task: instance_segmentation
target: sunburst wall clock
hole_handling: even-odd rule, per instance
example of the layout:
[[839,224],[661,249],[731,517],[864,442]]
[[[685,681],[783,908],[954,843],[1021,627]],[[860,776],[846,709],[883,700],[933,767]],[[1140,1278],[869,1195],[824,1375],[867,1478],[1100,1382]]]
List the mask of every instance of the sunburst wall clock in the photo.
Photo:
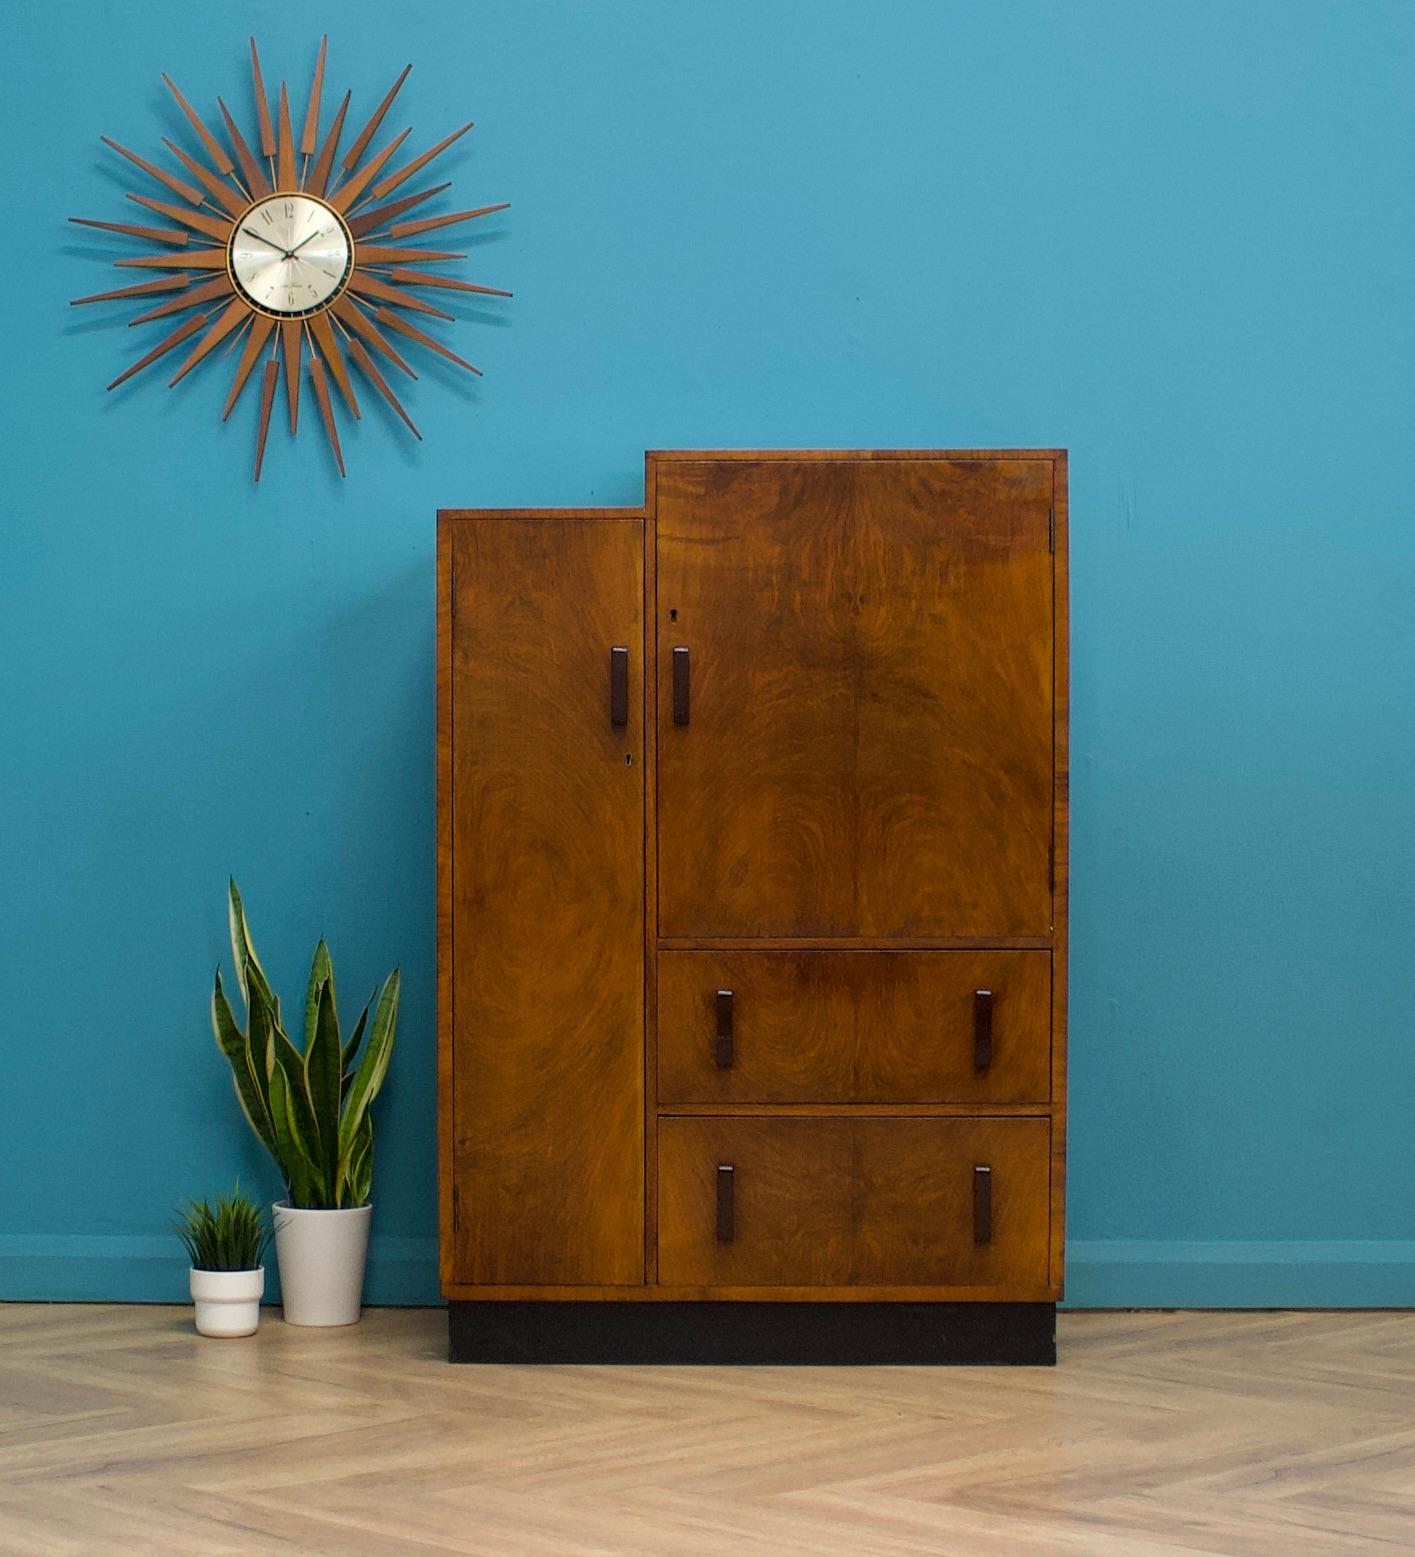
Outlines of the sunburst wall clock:
[[387,380],[392,370],[417,378],[403,352],[416,345],[478,375],[478,370],[414,321],[451,321],[456,317],[418,294],[431,289],[509,298],[511,293],[424,268],[464,259],[464,254],[409,245],[409,240],[506,209],[508,202],[445,214],[407,214],[450,188],[448,181],[397,194],[473,126],[466,123],[426,151],[396,165],[408,128],[371,153],[372,144],[412,67],[406,67],[341,156],[341,140],[352,95],[346,92],[322,136],[320,122],[328,37],[320,45],[299,138],[294,135],[287,86],[282,80],[273,116],[254,37],[250,42],[258,152],[247,142],[225,102],[217,98],[226,140],[217,137],[168,76],[162,76],[197,139],[191,149],[162,138],[181,173],[151,162],[105,135],[102,141],[164,188],[177,202],[131,192],[126,197],[166,221],[161,227],[71,217],[77,224],[160,246],[155,252],[114,260],[118,267],[153,273],[151,279],[74,300],[75,304],[158,299],[129,322],[182,321],[107,386],[110,391],[188,341],[192,343],[168,385],[174,386],[221,348],[237,357],[221,419],[227,420],[263,357],[253,477],[259,481],[277,386],[283,376],[290,432],[298,432],[301,381],[307,374],[325,435],[341,476],[345,470],[330,382],[351,417],[360,418],[354,372],[383,398],[417,439],[420,434]]

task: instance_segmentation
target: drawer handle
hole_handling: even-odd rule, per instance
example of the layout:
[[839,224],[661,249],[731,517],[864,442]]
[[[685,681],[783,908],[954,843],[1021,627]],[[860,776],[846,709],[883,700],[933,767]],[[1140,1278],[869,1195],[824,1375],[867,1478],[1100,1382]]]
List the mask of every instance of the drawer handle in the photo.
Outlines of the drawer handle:
[[681,646],[672,649],[672,687],[673,721],[676,726],[687,726],[690,721],[690,650]]
[[720,1243],[733,1243],[735,1236],[734,1180],[735,1172],[733,1164],[718,1164],[716,1172],[716,1240]]
[[714,1057],[716,1066],[721,1069],[731,1068],[734,1060],[733,995],[732,989],[717,989],[715,996],[716,1023],[714,1047]]
[[610,649],[610,718],[612,727],[627,726],[629,693],[628,663],[629,651],[627,646],[617,646]]
[[990,1165],[975,1165],[973,1171],[973,1232],[975,1245],[986,1245],[992,1242],[992,1171]]
[[983,1071],[990,1068],[993,1055],[993,995],[990,989],[977,989],[974,993],[974,1070]]

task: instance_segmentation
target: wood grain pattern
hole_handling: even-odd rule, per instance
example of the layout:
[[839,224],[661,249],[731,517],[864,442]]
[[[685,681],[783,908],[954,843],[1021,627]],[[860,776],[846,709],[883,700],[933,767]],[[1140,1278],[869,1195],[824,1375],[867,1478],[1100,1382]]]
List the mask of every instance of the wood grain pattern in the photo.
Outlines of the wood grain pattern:
[[253,480],[259,482],[262,469],[273,403],[280,371],[279,360],[273,356],[266,361],[263,372],[262,393],[259,414]]
[[346,293],[335,301],[332,311],[341,321],[410,377],[416,379],[417,375],[358,304]]
[[349,334],[345,342],[350,357],[363,374],[375,387],[416,438],[420,441],[422,436],[360,340]]
[[424,202],[449,188],[450,180],[439,185],[422,190],[383,205],[366,209],[359,214],[348,217],[348,226],[356,238],[376,232],[398,215]]
[[223,422],[228,419],[252,371],[257,358],[273,331],[275,321],[267,315],[255,315],[252,321],[252,327],[244,345],[222,414]]
[[[664,1284],[833,1286],[910,1285],[936,1287],[941,1298],[950,1287],[993,1288],[1000,1293],[1046,1281],[1048,1245],[1048,1121],[1034,1118],[833,1118],[680,1116],[659,1121],[659,1277]],[[973,1171],[977,1164],[990,1165],[994,1184],[992,1241],[974,1243]],[[732,1164],[735,1182],[735,1237],[727,1244],[715,1240],[718,1165]]]
[[300,141],[300,153],[307,159],[315,154],[318,138],[318,126],[328,43],[328,34],[322,36],[313,75]]
[[[643,911],[642,524],[555,516],[517,521],[441,521],[452,533],[451,886],[454,1274],[461,1282],[636,1283],[643,1281]],[[630,723],[618,729],[609,720],[609,648],[630,645]]]
[[179,247],[187,245],[189,241],[189,233],[169,228],[157,228],[91,219],[69,217],[70,223],[139,238],[149,242],[157,242]]
[[126,198],[220,242],[225,242],[231,234],[231,224],[224,220],[142,195],[127,193]]
[[0,1393],[7,1427],[0,1445],[0,1528],[8,1557],[266,1557],[295,1552],[371,1557],[559,1557],[588,1553],[635,1557],[1364,1557],[1415,1549],[1415,1445],[1407,1382],[1415,1372],[1415,1313],[1060,1313],[1058,1369],[448,1367],[443,1311],[371,1309],[358,1326],[317,1333],[285,1325],[268,1309],[257,1336],[235,1344],[197,1338],[188,1307],[0,1305]]
[[218,106],[246,187],[253,200],[271,194],[273,187],[271,180],[246,141],[223,99],[218,97]]
[[154,319],[185,311],[190,308],[232,294],[232,289],[229,277],[223,274],[209,279],[133,317],[128,323],[129,328],[148,322]]
[[352,170],[362,157],[410,72],[412,65],[407,65],[402,71],[352,144],[342,163],[345,172]]
[[292,436],[297,435],[301,374],[301,366],[304,338],[301,321],[283,318],[279,323],[290,432]]
[[229,155],[190,104],[169,76],[163,73],[162,79],[195,131],[218,173],[228,176],[234,174],[234,165]]
[[662,935],[808,936],[1047,935],[1051,927],[1048,857],[1052,822],[1051,560],[1047,549],[1052,465],[1041,460],[722,460],[665,461],[657,473],[658,649],[661,688],[674,646],[692,651],[692,723],[676,728],[660,691],[659,776],[659,924]]
[[218,178],[204,165],[167,137],[163,137],[163,143],[183,165],[198,181],[209,196],[232,216],[239,216],[249,203],[238,190]]
[[[658,1094],[660,1106],[693,1103],[913,1103],[947,1101],[987,1104],[1046,1101],[1050,1088],[1051,958],[1047,952],[739,952],[658,954]],[[989,988],[994,996],[992,1061],[985,1070],[974,1066],[974,991]],[[720,987],[733,991],[733,1057],[731,1067],[719,1068],[714,1059],[715,993]]]
[[312,384],[321,421],[340,475],[344,477],[346,472],[341,445],[330,399],[325,364],[319,357],[311,355],[309,365]]
[[352,416],[357,420],[362,418],[344,356],[336,338],[327,311],[311,315],[308,325],[321,351],[329,371]]
[[255,99],[261,155],[268,159],[275,157],[276,146],[267,93],[260,64],[256,40],[252,35],[249,40],[251,61],[253,94]]
[[343,126],[351,100],[351,92],[346,92],[331,123],[314,164],[303,186],[309,192],[324,198],[326,193]]
[[474,127],[473,122],[467,122],[404,167],[378,181],[372,188],[371,198],[381,202],[396,188],[420,170]]

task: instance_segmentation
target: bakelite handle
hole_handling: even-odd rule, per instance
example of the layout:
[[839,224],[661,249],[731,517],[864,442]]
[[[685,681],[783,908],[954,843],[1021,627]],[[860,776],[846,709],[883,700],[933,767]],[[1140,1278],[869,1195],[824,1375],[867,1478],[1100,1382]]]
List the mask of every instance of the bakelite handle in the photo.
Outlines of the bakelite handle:
[[718,1164],[716,1172],[716,1240],[720,1243],[732,1243],[735,1237],[735,1224],[734,1185],[735,1169],[733,1164]]
[[974,993],[974,1070],[983,1071],[990,1068],[993,1056],[993,995],[990,989],[977,989]]
[[673,721],[676,726],[688,726],[690,718],[690,652],[687,647],[679,646],[672,649],[672,689]]
[[610,718],[612,726],[622,727],[627,725],[629,692],[628,661],[629,651],[627,646],[617,646],[610,649]]
[[716,1016],[714,1050],[714,1058],[717,1067],[722,1069],[731,1068],[734,1060],[734,1030],[733,991],[729,989],[717,989],[715,996],[715,1010]]
[[973,1233],[975,1245],[986,1245],[992,1242],[992,1171],[990,1165],[975,1165],[973,1171]]

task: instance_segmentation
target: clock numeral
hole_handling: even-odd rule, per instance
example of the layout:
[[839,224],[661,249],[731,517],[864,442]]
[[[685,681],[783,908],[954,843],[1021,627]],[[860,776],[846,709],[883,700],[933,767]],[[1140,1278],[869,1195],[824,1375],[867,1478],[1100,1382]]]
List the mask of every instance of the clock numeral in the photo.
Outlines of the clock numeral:
[[273,223],[273,214],[269,207],[267,206],[262,208],[261,213],[264,222],[268,225]]

